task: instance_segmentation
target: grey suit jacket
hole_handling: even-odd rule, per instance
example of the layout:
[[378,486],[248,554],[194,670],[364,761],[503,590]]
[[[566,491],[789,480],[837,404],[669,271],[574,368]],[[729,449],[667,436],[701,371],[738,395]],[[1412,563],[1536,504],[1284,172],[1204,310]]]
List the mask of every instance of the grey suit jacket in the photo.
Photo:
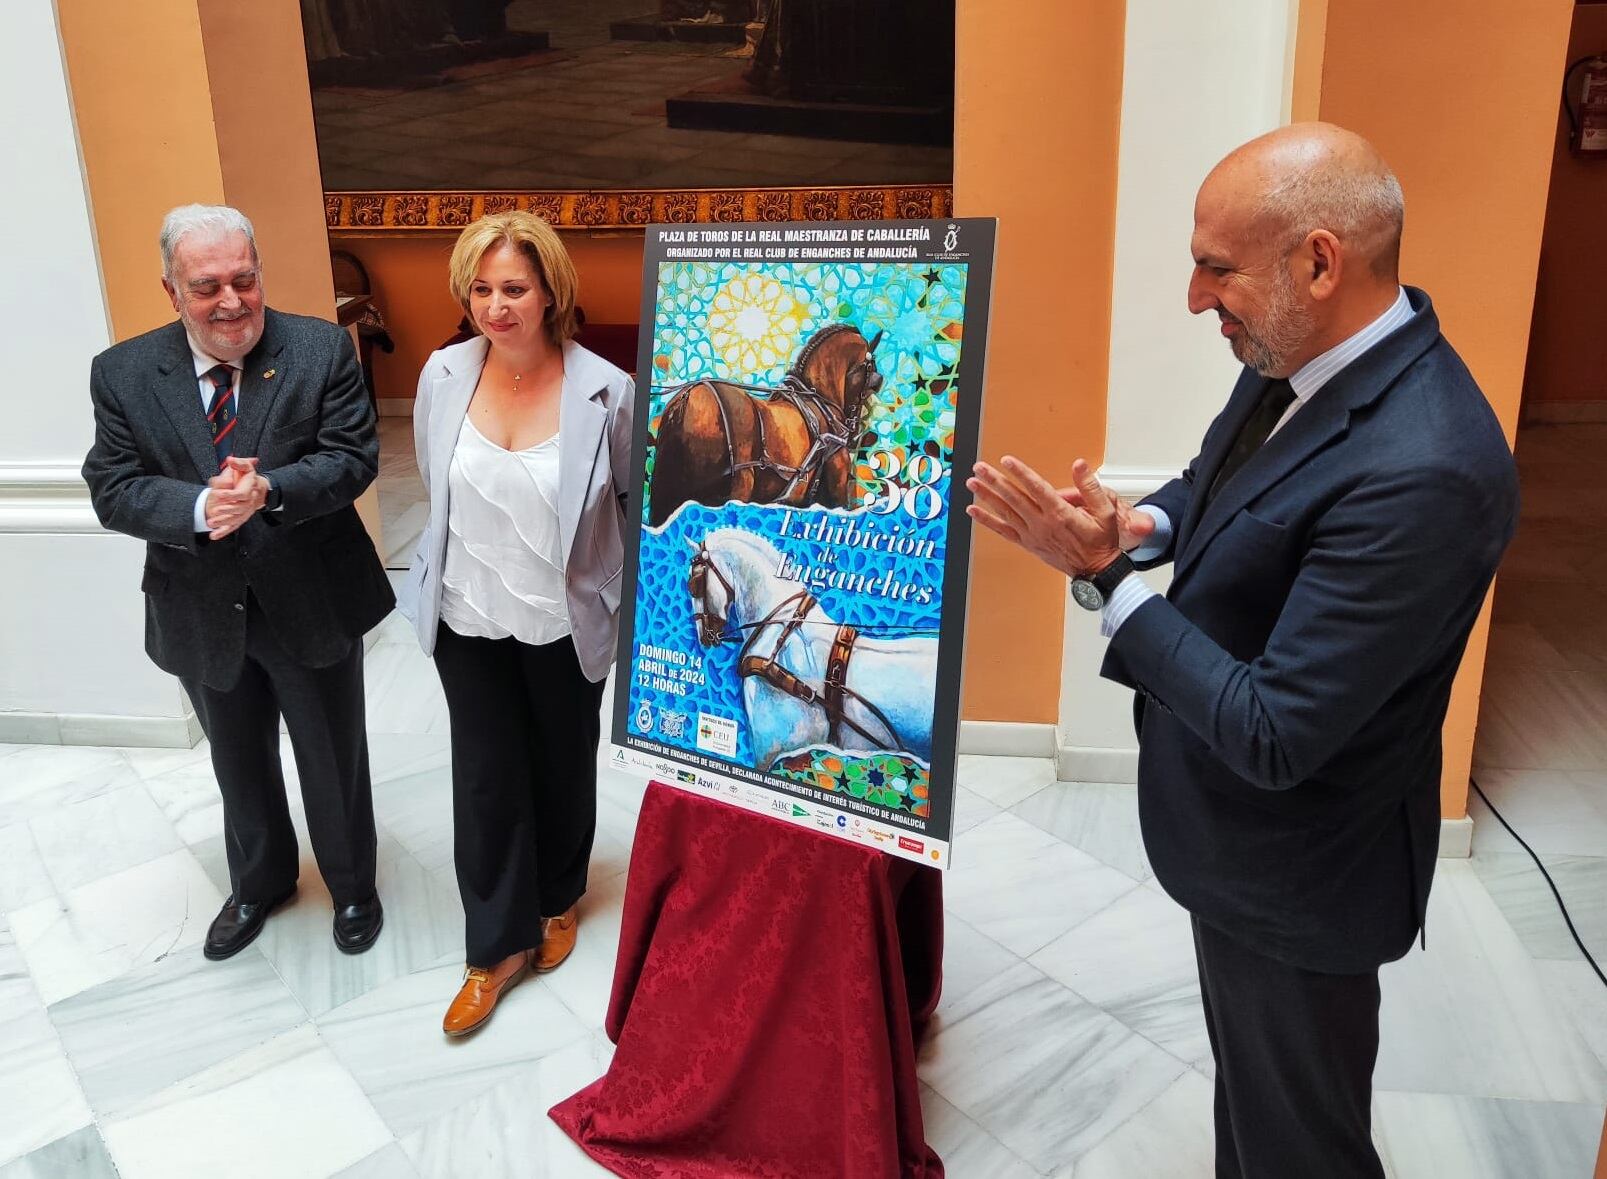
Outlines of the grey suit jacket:
[[260,469],[281,493],[281,511],[256,513],[239,531],[214,544],[192,527],[195,499],[218,468],[183,327],[177,321],[114,346],[95,358],[90,372],[96,438],[82,469],[102,525],[148,542],[141,587],[146,596],[146,649],[158,667],[224,691],[235,684],[243,666],[248,588],[288,653],[306,666],[328,666],[348,654],[354,641],[388,614],[394,600],[379,558],[352,504],[377,474],[378,440],[354,349],[346,333],[327,321],[268,310],[259,345],[244,359],[234,454],[260,458]]
[[[635,392],[630,376],[571,340],[564,345],[564,372],[559,415],[560,484],[558,508],[563,545],[568,613],[581,668],[593,682],[606,678],[616,644]],[[413,621],[424,653],[433,653],[440,612],[442,571],[447,543],[450,462],[490,345],[483,336],[432,353],[421,374],[413,412],[417,461],[429,495],[429,519],[399,598],[400,609]]]

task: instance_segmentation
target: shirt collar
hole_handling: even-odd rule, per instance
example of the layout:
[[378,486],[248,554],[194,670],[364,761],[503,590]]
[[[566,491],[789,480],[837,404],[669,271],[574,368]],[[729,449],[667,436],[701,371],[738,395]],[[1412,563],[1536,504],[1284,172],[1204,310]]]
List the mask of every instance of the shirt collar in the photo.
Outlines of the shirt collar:
[[186,329],[186,337],[194,365],[196,376],[198,380],[204,377],[208,372],[219,364],[225,364],[237,373],[241,367],[238,362],[221,361],[209,355],[204,351],[191,333]]
[[1303,404],[1346,367],[1388,335],[1410,320],[1412,314],[1411,305],[1404,289],[1399,287],[1396,301],[1380,316],[1358,332],[1304,365],[1288,379],[1299,402]]

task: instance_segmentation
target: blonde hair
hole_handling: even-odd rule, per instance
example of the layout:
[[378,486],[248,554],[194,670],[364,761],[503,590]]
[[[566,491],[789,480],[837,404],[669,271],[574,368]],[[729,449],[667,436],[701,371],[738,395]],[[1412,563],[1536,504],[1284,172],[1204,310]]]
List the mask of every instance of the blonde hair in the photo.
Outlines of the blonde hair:
[[453,248],[449,266],[449,290],[467,313],[471,288],[485,253],[502,245],[513,245],[527,258],[552,300],[544,315],[544,325],[553,344],[562,345],[578,330],[575,305],[578,283],[574,265],[558,235],[546,221],[525,210],[483,216],[463,230]]

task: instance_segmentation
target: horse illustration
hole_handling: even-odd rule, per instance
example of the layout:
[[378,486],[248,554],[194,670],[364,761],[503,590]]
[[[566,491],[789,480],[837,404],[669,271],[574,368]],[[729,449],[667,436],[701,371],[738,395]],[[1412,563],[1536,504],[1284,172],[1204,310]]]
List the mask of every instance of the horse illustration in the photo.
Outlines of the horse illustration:
[[741,642],[738,664],[755,768],[767,769],[783,754],[827,745],[844,752],[900,752],[930,763],[937,643],[934,636],[868,634],[861,628],[832,620],[807,588],[774,573],[782,561],[777,550],[765,540],[736,528],[711,530],[694,549],[687,579],[700,642],[706,648]]
[[856,327],[834,322],[812,334],[778,387],[767,387],[709,378],[673,388],[660,418],[649,505],[649,524],[657,527],[686,501],[718,506],[730,501],[848,507],[853,483],[853,458],[867,401],[883,384],[873,357],[882,332],[868,342]]

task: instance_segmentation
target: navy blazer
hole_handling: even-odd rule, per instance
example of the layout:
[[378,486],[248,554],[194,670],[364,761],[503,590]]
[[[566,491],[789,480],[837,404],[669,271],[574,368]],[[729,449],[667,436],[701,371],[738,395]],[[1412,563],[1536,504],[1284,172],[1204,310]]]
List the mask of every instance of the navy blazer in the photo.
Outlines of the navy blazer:
[[1111,641],[1101,674],[1138,690],[1140,816],[1146,848],[1159,883],[1196,917],[1262,953],[1308,970],[1364,972],[1406,954],[1421,926],[1438,848],[1441,727],[1466,641],[1517,521],[1516,468],[1497,418],[1445,337],[1426,294],[1408,287],[1413,318],[1334,377],[1255,454],[1207,508],[1204,495],[1268,381],[1247,368],[1186,472],[1148,498],[1174,522],[1174,544],[1157,562],[1175,565],[1170,589],[1135,610]]

